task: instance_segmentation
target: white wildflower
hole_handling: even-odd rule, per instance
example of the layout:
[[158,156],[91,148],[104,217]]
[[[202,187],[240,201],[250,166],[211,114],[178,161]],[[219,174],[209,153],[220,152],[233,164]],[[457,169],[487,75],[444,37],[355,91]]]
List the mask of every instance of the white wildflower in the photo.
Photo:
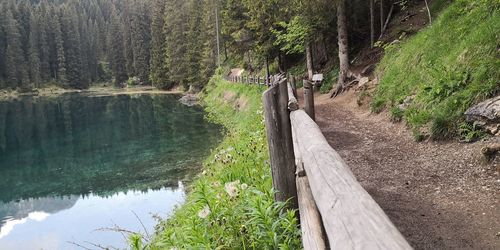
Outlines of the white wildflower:
[[238,194],[238,186],[240,181],[238,180],[233,182],[227,183],[225,185],[225,190],[231,198],[232,197],[236,197]]
[[241,184],[240,188],[243,190],[247,189],[248,187],[249,186],[245,183]]
[[203,209],[199,211],[198,216],[199,217],[203,219],[207,218],[210,213],[211,213],[210,209],[208,205],[206,205]]

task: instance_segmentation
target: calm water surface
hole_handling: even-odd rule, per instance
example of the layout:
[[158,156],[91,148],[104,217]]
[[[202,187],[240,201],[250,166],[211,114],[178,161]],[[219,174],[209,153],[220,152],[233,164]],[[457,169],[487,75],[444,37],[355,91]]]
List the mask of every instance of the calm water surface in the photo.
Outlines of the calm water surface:
[[201,108],[184,106],[177,102],[178,95],[152,95],[92,96],[77,94],[71,94],[56,98],[24,98],[20,100],[0,103],[0,249],[80,249],[74,243],[93,249],[92,244],[122,248],[126,246],[122,235],[108,229],[117,227],[135,232],[152,233],[156,222],[152,215],[167,217],[175,206],[183,202],[185,193],[184,186],[199,169],[200,162],[218,142],[220,137],[219,127],[204,120],[204,114]]

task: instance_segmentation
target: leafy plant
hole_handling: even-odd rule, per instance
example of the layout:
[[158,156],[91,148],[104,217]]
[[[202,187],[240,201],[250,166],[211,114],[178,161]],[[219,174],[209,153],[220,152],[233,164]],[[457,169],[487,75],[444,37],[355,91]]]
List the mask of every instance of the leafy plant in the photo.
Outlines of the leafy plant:
[[339,72],[338,68],[333,68],[326,73],[325,77],[320,89],[320,92],[324,94],[329,92],[333,87],[333,86],[337,81],[338,76]]
[[403,118],[404,115],[404,111],[398,107],[396,106],[392,108],[391,109],[391,113],[390,111],[391,116],[391,120],[394,122],[401,122]]
[[472,123],[472,124],[464,122],[459,125],[459,130],[458,128],[459,133],[460,141],[470,143],[470,142],[474,142],[483,138],[486,137],[486,134],[476,122]]

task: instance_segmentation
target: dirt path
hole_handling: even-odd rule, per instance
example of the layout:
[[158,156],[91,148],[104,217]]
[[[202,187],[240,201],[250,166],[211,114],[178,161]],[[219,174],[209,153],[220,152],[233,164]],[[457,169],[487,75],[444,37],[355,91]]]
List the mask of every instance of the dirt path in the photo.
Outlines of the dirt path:
[[337,150],[346,161],[363,186],[376,200],[403,234],[416,249],[500,249],[500,211],[499,207],[500,181],[498,174],[498,164],[485,164],[479,152],[486,142],[472,144],[423,142],[416,143],[409,132],[400,124],[393,124],[383,115],[374,115],[363,109],[357,107],[356,99],[353,93],[348,93],[333,100],[324,95],[316,98],[316,113],[317,121],[332,147]]

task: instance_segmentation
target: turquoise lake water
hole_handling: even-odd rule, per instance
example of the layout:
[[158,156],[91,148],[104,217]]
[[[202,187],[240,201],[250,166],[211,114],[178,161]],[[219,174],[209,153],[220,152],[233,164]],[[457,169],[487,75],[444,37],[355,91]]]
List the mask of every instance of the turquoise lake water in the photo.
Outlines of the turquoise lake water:
[[82,94],[69,94],[56,98],[23,98],[19,100],[0,103],[0,249],[82,249],[78,244],[95,250],[92,244],[122,248],[126,246],[123,234],[108,229],[117,227],[131,231],[151,234],[157,222],[153,215],[166,218],[175,206],[184,202],[185,186],[199,170],[202,161],[221,139],[221,128],[204,120],[204,111],[199,107],[187,107],[176,101],[181,97],[176,95],[141,95],[93,96]]

